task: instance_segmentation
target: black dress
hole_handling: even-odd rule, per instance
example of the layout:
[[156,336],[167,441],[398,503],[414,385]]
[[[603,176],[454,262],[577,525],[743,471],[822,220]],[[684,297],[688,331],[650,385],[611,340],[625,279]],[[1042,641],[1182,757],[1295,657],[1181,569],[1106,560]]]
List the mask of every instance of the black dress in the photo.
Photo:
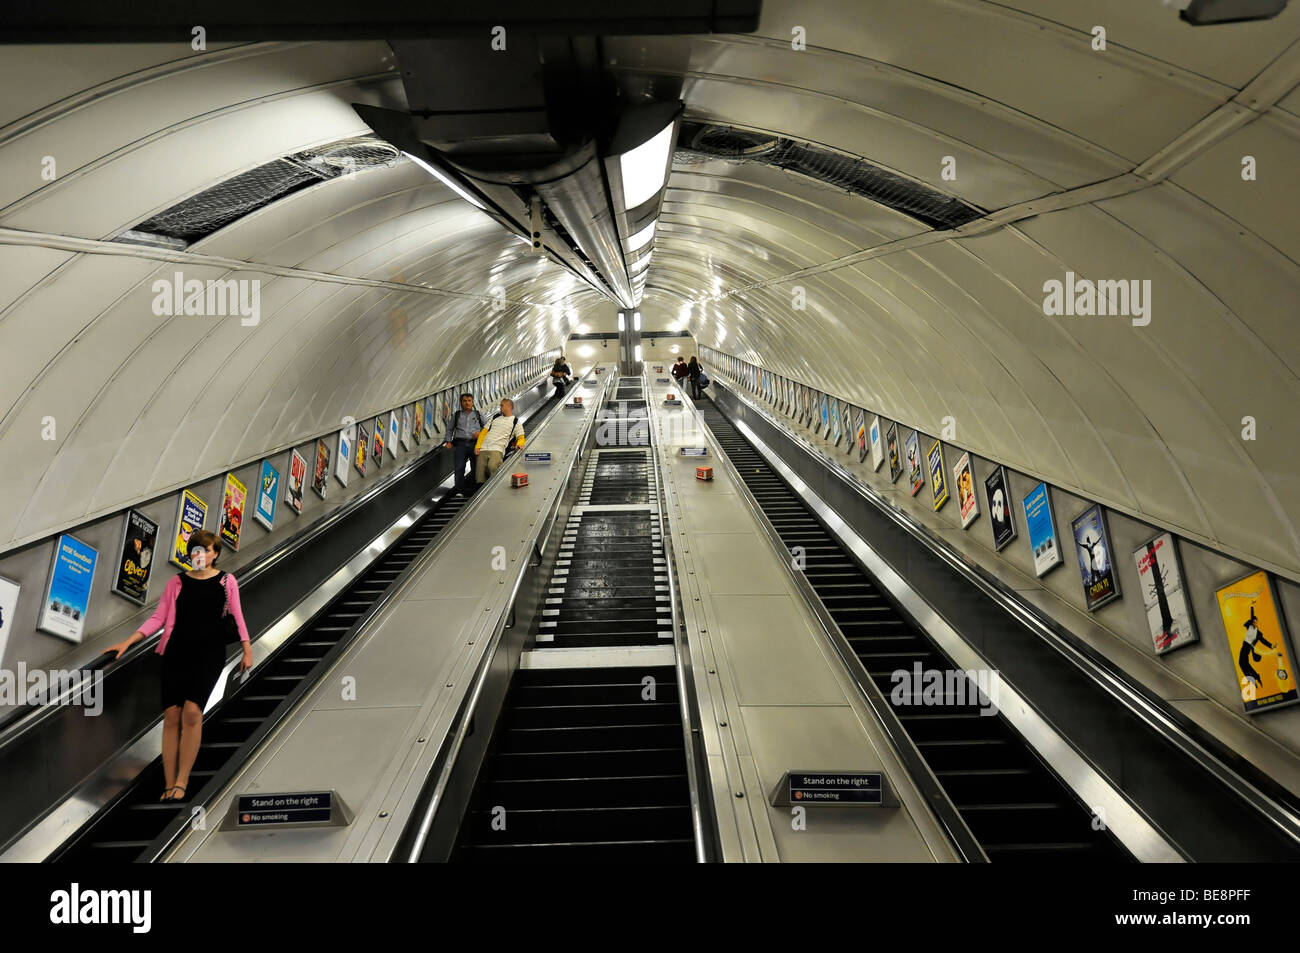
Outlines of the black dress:
[[202,709],[206,704],[226,662],[225,639],[220,622],[226,599],[226,591],[222,582],[223,572],[201,581],[181,573],[181,590],[177,598],[175,621],[162,659],[161,692],[162,707],[182,706],[185,701],[193,701]]

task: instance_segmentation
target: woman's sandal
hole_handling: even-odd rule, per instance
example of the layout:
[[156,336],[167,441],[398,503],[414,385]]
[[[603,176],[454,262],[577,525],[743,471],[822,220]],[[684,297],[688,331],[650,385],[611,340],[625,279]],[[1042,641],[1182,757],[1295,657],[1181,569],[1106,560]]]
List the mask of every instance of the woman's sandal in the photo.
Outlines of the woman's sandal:
[[[185,800],[185,786],[172,786],[165,790],[159,800],[163,802],[168,801],[181,801]],[[182,792],[180,796],[172,795],[173,790]]]
[[159,799],[160,802],[172,800],[171,794],[176,788],[173,786],[165,789]]

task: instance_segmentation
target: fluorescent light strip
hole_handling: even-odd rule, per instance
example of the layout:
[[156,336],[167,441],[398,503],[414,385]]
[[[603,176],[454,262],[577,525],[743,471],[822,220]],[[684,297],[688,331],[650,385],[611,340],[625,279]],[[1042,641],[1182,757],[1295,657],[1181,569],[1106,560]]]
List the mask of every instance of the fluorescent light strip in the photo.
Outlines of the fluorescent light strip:
[[646,142],[620,156],[620,167],[625,207],[629,212],[652,197],[662,188],[666,180],[667,168],[674,124],[670,124]]
[[[446,185],[461,197],[479,209],[486,211],[486,208],[480,200],[458,183],[440,170],[414,155],[404,152],[408,158]],[[524,239],[525,243],[532,245],[528,240]]]
[[656,219],[632,236],[628,241],[628,249],[629,254],[635,252],[650,242],[654,236],[657,223]]

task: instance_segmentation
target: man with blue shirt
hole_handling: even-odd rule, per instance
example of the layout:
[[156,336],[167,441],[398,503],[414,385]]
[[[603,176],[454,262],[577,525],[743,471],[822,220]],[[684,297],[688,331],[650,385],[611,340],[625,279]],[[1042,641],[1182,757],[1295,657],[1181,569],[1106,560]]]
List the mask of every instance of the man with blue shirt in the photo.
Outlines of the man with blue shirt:
[[444,446],[454,450],[454,490],[462,495],[466,495],[472,488],[467,477],[470,462],[475,456],[476,443],[479,435],[487,426],[487,422],[482,413],[475,409],[472,394],[466,393],[460,396],[460,408],[447,419],[445,430],[447,437]]

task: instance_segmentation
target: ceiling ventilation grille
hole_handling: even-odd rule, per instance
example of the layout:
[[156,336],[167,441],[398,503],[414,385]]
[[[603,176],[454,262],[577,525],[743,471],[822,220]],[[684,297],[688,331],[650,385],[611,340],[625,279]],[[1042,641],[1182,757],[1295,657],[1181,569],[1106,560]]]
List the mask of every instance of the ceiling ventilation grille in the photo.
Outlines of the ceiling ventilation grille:
[[939,191],[885,170],[864,160],[784,138],[711,124],[683,123],[674,160],[678,166],[718,159],[735,162],[752,162],[773,166],[808,177],[826,185],[866,197],[937,229],[955,228],[984,215],[985,211]]
[[172,248],[183,247],[207,236],[236,220],[310,185],[356,172],[394,165],[401,157],[399,151],[387,142],[366,136],[338,141],[280,158],[235,176],[178,203],[118,236],[115,241]]

